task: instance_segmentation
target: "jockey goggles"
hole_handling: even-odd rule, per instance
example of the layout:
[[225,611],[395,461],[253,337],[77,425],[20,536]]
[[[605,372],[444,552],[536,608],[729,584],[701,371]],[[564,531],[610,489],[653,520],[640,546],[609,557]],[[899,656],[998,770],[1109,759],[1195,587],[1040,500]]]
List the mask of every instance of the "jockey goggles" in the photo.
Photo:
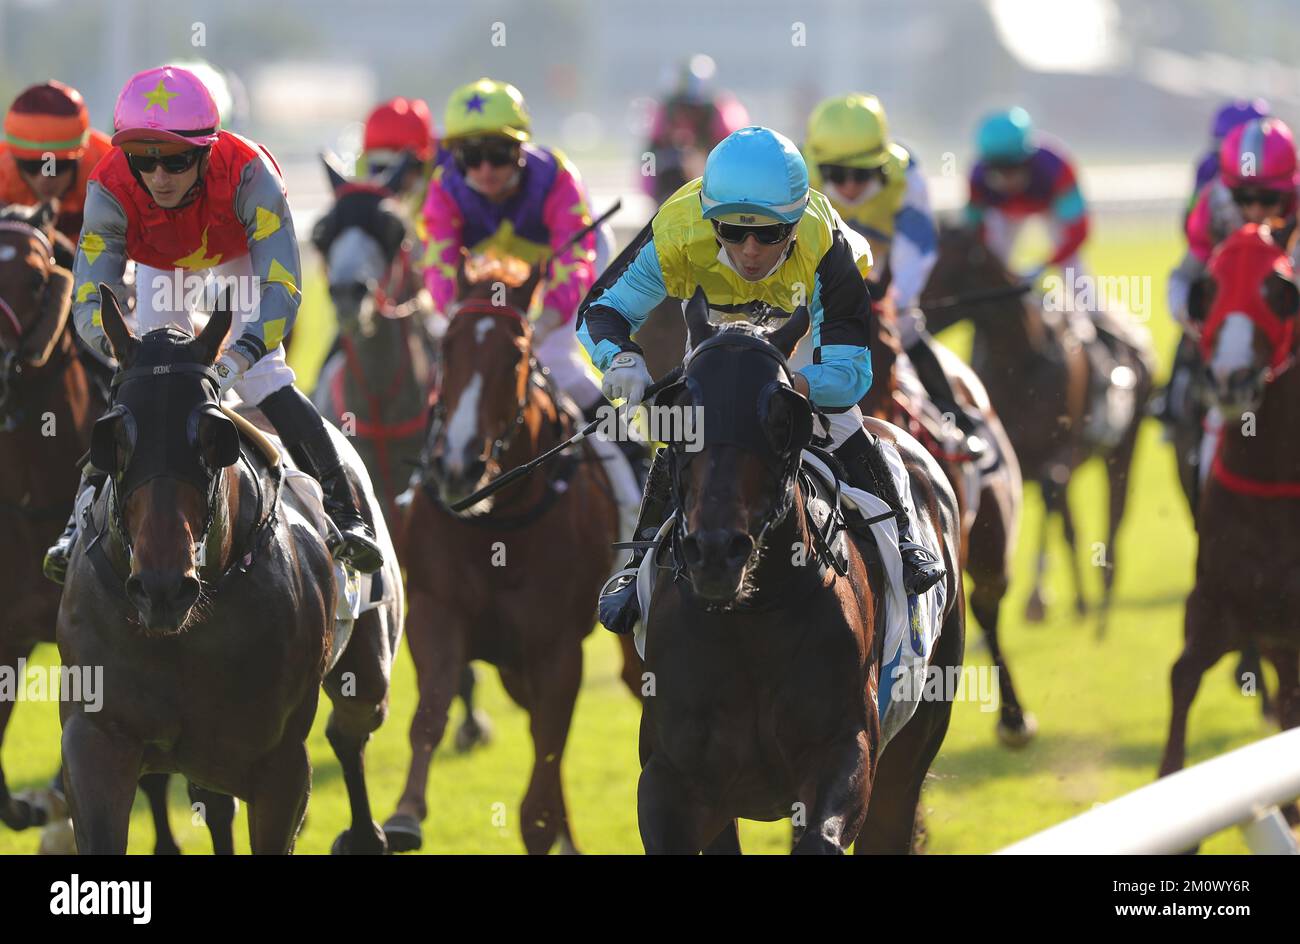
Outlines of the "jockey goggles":
[[208,148],[191,148],[177,154],[162,156],[127,154],[128,164],[134,172],[141,174],[148,174],[153,172],[157,167],[161,166],[165,172],[173,176],[184,173],[194,166]]
[[458,168],[462,171],[475,168],[485,161],[494,167],[504,167],[517,163],[519,159],[519,146],[517,142],[500,139],[472,139],[455,144],[452,149]]
[[48,160],[44,158],[15,158],[15,162],[19,170],[24,174],[30,176],[59,176],[75,168],[78,162],[77,158],[52,158]]
[[1284,201],[1285,195],[1280,192],[1272,190],[1252,188],[1236,188],[1231,191],[1233,202],[1239,206],[1248,206],[1254,204],[1265,206],[1274,206],[1279,205]]
[[860,183],[866,183],[875,178],[884,179],[884,172],[882,168],[869,168],[853,167],[831,164],[822,164],[817,166],[822,179],[832,184],[841,185],[847,182]]
[[712,222],[715,234],[721,241],[732,244],[742,244],[748,236],[753,235],[761,245],[776,245],[788,238],[797,224],[780,222],[764,225],[744,225],[724,222],[714,219]]

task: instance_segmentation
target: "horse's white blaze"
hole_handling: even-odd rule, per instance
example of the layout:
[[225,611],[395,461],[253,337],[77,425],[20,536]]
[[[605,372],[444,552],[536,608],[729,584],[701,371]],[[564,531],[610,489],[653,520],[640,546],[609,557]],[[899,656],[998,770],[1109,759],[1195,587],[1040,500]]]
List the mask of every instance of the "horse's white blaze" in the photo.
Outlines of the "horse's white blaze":
[[478,423],[479,402],[482,389],[482,377],[477,371],[466,386],[447,425],[446,439],[447,447],[445,452],[444,461],[449,471],[457,472],[461,469],[467,448],[477,431]]
[[476,344],[481,345],[488,334],[494,326],[494,319],[490,317],[485,316],[478,321],[475,326],[475,330]]
[[356,225],[342,231],[330,246],[328,256],[329,277],[332,284],[339,285],[352,282],[382,282],[387,273],[383,251],[378,242],[363,229]]
[[1230,313],[1218,331],[1210,367],[1216,379],[1223,382],[1235,371],[1251,367],[1254,361],[1253,341],[1255,328],[1253,323],[1246,315],[1239,313]]

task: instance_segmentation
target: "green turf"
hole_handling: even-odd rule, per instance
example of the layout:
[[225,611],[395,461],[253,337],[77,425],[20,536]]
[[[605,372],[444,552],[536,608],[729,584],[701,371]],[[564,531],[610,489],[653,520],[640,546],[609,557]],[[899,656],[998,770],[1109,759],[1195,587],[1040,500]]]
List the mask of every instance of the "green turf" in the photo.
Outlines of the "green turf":
[[[1027,626],[1022,619],[1034,549],[1022,538],[1014,581],[1004,609],[1003,643],[1025,704],[1040,720],[1038,741],[1016,754],[995,744],[994,717],[972,702],[960,703],[924,797],[931,852],[988,852],[1153,780],[1168,723],[1168,670],[1180,647],[1183,601],[1191,582],[1195,544],[1169,450],[1150,421],[1139,446],[1128,519],[1117,550],[1117,601],[1106,640],[1097,641],[1091,622],[1075,620],[1062,543],[1056,534],[1050,583],[1054,604],[1046,624]],[[618,680],[617,643],[600,629],[588,638],[585,679],[564,764],[574,834],[584,852],[639,852],[635,805],[637,704]],[[522,852],[516,816],[531,762],[526,716],[508,701],[491,669],[481,668],[480,703],[496,721],[497,742],[466,757],[453,754],[448,740],[432,766],[426,852]],[[1103,220],[1093,238],[1090,259],[1098,273],[1151,276],[1156,302],[1150,322],[1163,365],[1174,342],[1163,304],[1164,278],[1179,250],[1173,226],[1128,226]],[[1188,759],[1194,763],[1266,735],[1256,700],[1237,693],[1226,660],[1207,675],[1191,715]],[[376,815],[381,820],[391,812],[404,780],[407,758],[406,729],[413,711],[413,669],[404,647],[394,677],[391,718],[368,748],[368,774]],[[55,704],[19,704],[3,751],[7,775],[15,790],[39,784],[54,770],[59,748]],[[347,819],[347,805],[339,769],[324,739],[322,710],[310,744],[316,776],[308,823],[297,845],[300,852],[323,853]],[[309,282],[293,362],[307,378],[323,352],[326,296],[318,278]],[[1104,539],[1103,477],[1095,464],[1081,471],[1071,495],[1084,547]],[[181,781],[173,780],[173,825],[186,853],[208,851],[206,834],[191,822]],[[742,842],[748,851],[779,852],[789,840],[787,824],[742,824]],[[132,819],[131,851],[148,852],[153,838],[141,799]],[[0,852],[32,852],[37,837],[0,830]],[[1234,832],[1206,842],[1208,852],[1244,852],[1244,845]],[[1023,535],[1036,534],[1042,506],[1029,495]],[[986,662],[978,630],[971,627],[968,665]],[[247,851],[246,820],[242,810],[236,831],[240,850]],[[1100,574],[1087,568],[1088,595],[1099,594]],[[53,659],[53,647],[42,647],[40,658]]]

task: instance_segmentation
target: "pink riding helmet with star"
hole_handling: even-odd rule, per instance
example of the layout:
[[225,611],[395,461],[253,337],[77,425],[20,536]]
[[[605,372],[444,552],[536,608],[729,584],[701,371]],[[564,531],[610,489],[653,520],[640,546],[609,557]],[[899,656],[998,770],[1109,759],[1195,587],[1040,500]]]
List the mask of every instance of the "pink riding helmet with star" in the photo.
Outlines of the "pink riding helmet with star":
[[172,66],[163,66],[138,73],[129,80],[119,96],[114,111],[114,135],[111,143],[116,146],[135,141],[160,141],[197,146],[211,145],[217,141],[220,122],[219,111],[210,91],[197,75],[185,69]]

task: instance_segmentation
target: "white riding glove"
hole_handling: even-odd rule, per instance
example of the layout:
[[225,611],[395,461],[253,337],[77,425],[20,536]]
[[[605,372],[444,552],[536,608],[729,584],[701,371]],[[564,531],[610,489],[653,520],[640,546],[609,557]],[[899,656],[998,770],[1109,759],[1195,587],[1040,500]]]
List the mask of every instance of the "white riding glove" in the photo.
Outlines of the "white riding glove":
[[609,400],[623,398],[627,409],[632,409],[641,403],[646,389],[652,382],[642,355],[631,351],[622,351],[614,358],[603,376],[602,392]]
[[227,350],[213,366],[219,378],[219,396],[223,397],[240,378],[250,365],[246,358],[238,352]]

